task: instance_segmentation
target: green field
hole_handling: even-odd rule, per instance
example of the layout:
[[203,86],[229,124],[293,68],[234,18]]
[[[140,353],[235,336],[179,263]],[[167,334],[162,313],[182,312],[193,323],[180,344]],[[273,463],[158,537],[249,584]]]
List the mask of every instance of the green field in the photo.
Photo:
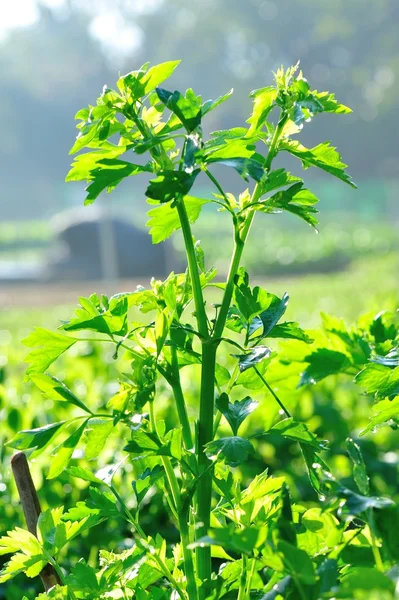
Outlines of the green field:
[[[291,297],[287,315],[290,320],[299,320],[304,327],[312,328],[320,325],[320,310],[342,317],[349,323],[354,322],[362,313],[376,313],[382,310],[395,310],[399,303],[397,283],[398,257],[393,254],[384,257],[354,262],[348,270],[333,274],[260,281],[267,289],[278,295],[287,290]],[[33,326],[55,327],[60,320],[70,317],[73,307],[63,305],[43,308],[4,310],[0,316],[0,372],[1,442],[7,441],[18,431],[60,420],[74,413],[70,406],[45,399],[31,383],[24,382],[24,347],[20,341]],[[295,390],[297,381],[294,377],[280,386],[280,391],[297,417],[307,419],[310,427],[323,438],[328,439],[332,450],[326,457],[336,475],[344,479],[350,475],[350,465],[341,448],[347,435],[355,435],[367,422],[370,414],[371,400],[361,395],[347,377],[330,378],[317,386]],[[117,387],[118,367],[123,368],[123,356],[115,366],[111,348],[83,342],[59,361],[56,373],[92,406],[103,407],[108,397]],[[397,470],[396,453],[399,432],[386,427],[361,439],[361,445],[369,469],[373,491],[395,497],[398,493],[396,482]],[[302,463],[293,443],[265,443],[259,446],[261,458],[249,462],[244,471],[248,477],[267,464],[273,474],[286,473],[294,497],[300,497],[312,506],[313,497]],[[33,474],[44,506],[53,506],[63,503],[68,507],[87,496],[86,484],[73,482],[66,472],[54,480],[46,481],[47,460],[46,453],[32,463]],[[0,534],[22,522],[14,486],[10,478],[9,460],[12,451],[2,445],[2,471],[0,475]],[[148,530],[161,532],[167,539],[173,541],[176,532],[166,518],[161,496],[157,493],[143,509],[143,524]],[[97,561],[96,528],[82,537],[79,544],[62,557],[63,565],[73,564],[76,556],[85,556],[93,566]],[[28,598],[32,598],[37,584],[21,576],[0,590],[0,599],[21,600],[21,585]],[[277,412],[269,396],[260,394],[262,409],[255,420],[249,419],[248,432],[257,431],[262,425],[268,428]],[[198,368],[183,370],[183,383],[189,395],[190,415],[194,415],[197,402]],[[101,533],[101,544],[107,538],[110,547],[123,547],[126,531],[119,529],[115,535],[115,522],[111,519]],[[170,390],[162,386],[161,393],[162,412],[167,423],[172,422],[174,410]],[[113,437],[99,463],[91,464],[91,468],[100,466],[120,454],[117,437]],[[120,484],[128,491],[131,472],[127,469]],[[79,452],[73,462],[81,464]],[[226,349],[225,362],[229,365],[229,354]],[[218,299],[216,290],[210,300]]]

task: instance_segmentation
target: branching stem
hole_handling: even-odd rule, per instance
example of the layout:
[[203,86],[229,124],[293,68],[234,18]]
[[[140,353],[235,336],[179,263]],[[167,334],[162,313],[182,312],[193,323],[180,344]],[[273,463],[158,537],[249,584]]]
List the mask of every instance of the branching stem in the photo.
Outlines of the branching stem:
[[288,410],[286,408],[282,402],[263,376],[257,368],[258,367],[254,367],[254,369],[258,376],[261,380],[262,382],[272,395],[278,404],[288,418],[292,416]]

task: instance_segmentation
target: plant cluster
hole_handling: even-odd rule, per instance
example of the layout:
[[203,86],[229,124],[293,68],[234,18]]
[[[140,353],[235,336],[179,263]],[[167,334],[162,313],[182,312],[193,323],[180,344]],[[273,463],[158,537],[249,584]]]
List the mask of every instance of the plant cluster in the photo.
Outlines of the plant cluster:
[[[184,238],[188,270],[129,293],[82,298],[73,318],[61,324],[59,333],[37,327],[23,342],[29,347],[27,377],[50,399],[68,403],[74,410],[72,418],[17,434],[8,445],[36,455],[53,446],[47,478],[57,478],[65,471],[90,484],[89,497],[65,512],[61,506],[43,512],[38,521],[38,536],[17,528],[0,539],[0,552],[14,554],[1,573],[0,582],[24,571],[28,577],[37,576],[48,562],[56,569],[61,582],[48,595],[55,599],[137,598],[182,600],[368,598],[393,598],[397,574],[394,567],[399,551],[392,524],[398,522],[399,512],[392,499],[371,495],[366,469],[358,444],[349,438],[346,447],[353,465],[354,490],[336,479],[326,463],[327,443],[293,415],[277,393],[270,376],[288,377],[301,364],[300,386],[311,385],[337,372],[355,376],[358,384],[377,399],[370,428],[396,419],[399,388],[398,325],[393,315],[383,314],[349,332],[339,320],[325,317],[325,332],[313,340],[297,323],[283,320],[289,299],[250,285],[248,273],[240,264],[255,213],[292,213],[314,227],[317,223],[317,198],[300,179],[283,168],[272,168],[276,155],[286,151],[301,161],[303,168],[316,167],[353,186],[338,152],[328,141],[309,149],[293,138],[313,116],[325,112],[342,114],[350,112],[331,93],[313,91],[297,67],[277,70],[275,84],[252,92],[253,108],[247,126],[218,131],[203,139],[202,119],[229,98],[230,93],[214,101],[204,101],[190,89],[184,94],[158,87],[174,72],[177,61],[151,67],[147,65],[119,79],[116,91],[106,87],[95,105],[77,112],[79,134],[71,152],[78,153],[66,180],[88,180],[86,204],[93,202],[103,190],[112,191],[124,178],[148,173],[149,228],[155,244],[180,229]],[[114,358],[122,363],[119,390],[109,398],[105,408],[96,409],[47,370],[65,352],[86,341],[112,346]],[[287,479],[261,471],[249,482],[240,469],[256,455],[258,440],[269,434],[298,444],[315,494],[311,505],[292,502]],[[215,268],[206,268],[204,254],[191,229],[205,203],[213,203],[231,219],[235,246],[226,282],[217,281]],[[101,548],[97,568],[84,557],[66,574],[58,560],[71,540],[110,518],[125,521],[131,530],[132,545],[122,551]],[[149,536],[144,529],[140,511],[155,487],[161,491],[171,519],[180,535],[176,543],[168,545],[162,535]],[[237,198],[222,189],[212,168],[219,164],[232,168],[245,180],[254,182],[252,191],[245,189]],[[123,440],[123,459],[96,470],[91,466],[115,433]],[[270,429],[250,437],[242,433],[244,422],[259,410],[270,410],[276,417]],[[157,417],[160,387],[166,384],[173,394],[177,418],[173,426]],[[200,387],[196,406],[188,406],[181,370],[200,370]],[[216,188],[212,198],[199,198],[191,193],[197,177],[208,177]],[[117,481],[126,466],[133,475],[129,491]],[[290,345],[279,356],[273,349],[274,339],[290,340]],[[84,446],[84,461],[71,466],[75,450]],[[207,303],[209,290],[220,295],[220,302]],[[124,159],[136,154],[134,164]]]

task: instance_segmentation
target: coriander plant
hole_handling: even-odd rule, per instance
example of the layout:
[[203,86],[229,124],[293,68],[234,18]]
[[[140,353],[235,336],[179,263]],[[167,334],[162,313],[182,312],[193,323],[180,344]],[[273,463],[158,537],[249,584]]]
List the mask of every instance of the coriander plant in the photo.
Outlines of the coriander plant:
[[[70,152],[76,155],[66,181],[89,181],[85,204],[93,203],[103,190],[111,191],[124,179],[144,174],[149,180],[146,191],[150,232],[154,243],[161,243],[179,229],[185,244],[187,270],[128,293],[81,298],[76,314],[55,333],[38,327],[24,341],[29,351],[27,376],[49,398],[70,404],[72,418],[20,433],[10,443],[11,447],[39,454],[60,436],[61,440],[53,449],[47,478],[56,478],[64,471],[91,484],[87,499],[64,513],[62,507],[46,511],[39,516],[37,537],[19,528],[0,540],[0,552],[16,552],[0,576],[3,582],[21,571],[33,578],[49,563],[55,568],[61,582],[48,592],[53,599],[116,598],[202,600],[264,598],[316,599],[331,597],[339,589],[340,598],[352,597],[353,583],[341,555],[354,536],[366,536],[376,562],[367,576],[392,581],[383,574],[391,559],[381,554],[372,511],[392,508],[392,500],[369,497],[367,473],[357,443],[347,441],[361,495],[343,488],[333,477],[320,455],[327,447],[306,425],[293,417],[268,380],[268,370],[278,356],[267,344],[267,339],[294,339],[305,346],[313,341],[297,323],[283,320],[289,296],[278,297],[258,286],[252,287],[241,260],[254,218],[288,211],[313,227],[317,226],[317,197],[304,186],[304,180],[273,164],[277,155],[287,153],[299,159],[304,169],[316,167],[354,187],[337,150],[327,141],[309,149],[295,139],[307,122],[320,113],[346,114],[351,111],[328,92],[313,91],[297,66],[277,70],[273,85],[252,91],[253,107],[246,126],[216,131],[204,140],[202,124],[208,113],[220,107],[233,92],[206,103],[189,88],[185,94],[160,87],[179,65],[176,60],[148,68],[148,64],[118,79],[116,90],[105,87],[96,104],[77,112],[79,134]],[[278,409],[271,433],[298,442],[315,495],[312,508],[293,507],[285,477],[270,477],[266,469],[249,482],[238,467],[256,455],[257,438],[247,435],[243,423],[255,410],[269,410],[274,403]],[[62,354],[79,343],[111,344],[117,366],[121,365],[120,388],[100,409],[95,409],[47,370]],[[62,549],[76,536],[107,519],[124,519],[132,530],[133,546],[118,553],[102,547],[97,569],[83,557],[67,573],[62,568]],[[231,221],[234,248],[226,281],[215,280],[215,268],[206,269],[203,250],[193,236],[192,227],[205,204],[212,204]],[[140,509],[153,487],[160,489],[180,540],[168,545],[161,535],[149,536],[143,527]],[[222,187],[214,174],[215,164],[231,168],[248,184],[237,198]],[[93,467],[112,436],[119,436],[121,460]],[[301,384],[313,383],[322,360],[327,366],[337,355],[321,356],[312,352]],[[177,419],[172,427],[159,417],[165,385],[173,396]],[[182,386],[181,369],[201,370],[197,397],[187,405],[194,392]],[[195,182],[208,178],[215,191],[207,199],[194,195]],[[84,456],[71,464],[75,448],[85,445]],[[125,466],[132,485],[125,487]],[[263,396],[261,409],[252,395]],[[290,362],[281,362],[282,378]]]

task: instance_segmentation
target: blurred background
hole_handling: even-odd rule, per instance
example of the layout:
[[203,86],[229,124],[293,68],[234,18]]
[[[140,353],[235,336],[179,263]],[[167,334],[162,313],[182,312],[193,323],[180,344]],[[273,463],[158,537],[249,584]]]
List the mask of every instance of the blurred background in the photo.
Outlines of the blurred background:
[[[326,311],[353,323],[361,314],[398,309],[399,203],[399,153],[397,120],[399,87],[399,4],[397,0],[333,0],[216,0],[0,0],[1,141],[0,146],[1,205],[0,222],[0,465],[0,534],[23,521],[8,467],[11,451],[2,444],[18,432],[65,418],[70,408],[45,398],[31,383],[23,382],[25,349],[20,340],[36,325],[54,329],[61,319],[69,319],[78,296],[134,290],[137,282],[147,286],[151,275],[163,276],[172,268],[184,268],[181,236],[177,233],[169,244],[152,247],[145,227],[147,207],[140,178],[124,182],[111,195],[103,195],[93,206],[83,209],[84,185],[63,182],[72,159],[68,154],[76,135],[74,116],[79,109],[95,102],[105,84],[113,87],[119,75],[138,68],[146,61],[154,63],[181,58],[182,62],[167,86],[182,90],[191,87],[206,100],[235,89],[233,97],[206,119],[207,131],[243,125],[251,110],[250,90],[271,84],[272,72],[282,63],[287,66],[299,60],[311,87],[336,93],[337,99],[353,108],[353,115],[316,117],[300,136],[306,146],[332,139],[358,185],[358,191],[312,169],[305,173],[307,184],[320,198],[320,235],[291,215],[258,215],[243,262],[251,273],[269,291],[279,295],[287,289],[291,297],[287,318],[307,327],[320,326],[320,311]],[[300,420],[307,419],[310,427],[333,444],[335,468],[341,478],[350,476],[350,467],[342,447],[346,436],[366,425],[371,405],[348,380],[341,380],[294,392],[297,380],[287,383],[287,395]],[[61,358],[54,372],[81,396],[105,406],[121,375],[110,350],[87,343]],[[386,427],[362,444],[376,494],[397,494],[397,433]],[[209,268],[214,263],[222,275],[226,270],[232,243],[229,220],[211,206],[203,209],[202,220],[194,226],[194,235],[201,240]],[[85,492],[66,474],[44,485],[47,465],[45,454],[32,466],[44,506],[75,503]],[[302,476],[292,490],[295,497],[313,498],[302,465],[291,444],[281,449],[268,445],[264,455],[272,473],[293,471],[293,479]],[[21,579],[0,588],[0,598],[20,600],[22,585],[29,600],[34,597],[37,583]],[[145,527],[170,535],[168,522],[158,521],[162,497],[153,497],[145,515]],[[76,556],[87,556],[94,565],[98,548],[95,533],[82,541]],[[229,170],[220,170],[220,177],[227,191],[242,192],[243,181]],[[100,533],[111,549],[124,543],[124,534],[111,524]],[[198,378],[184,378],[193,407],[196,402]],[[174,411],[170,391],[161,389],[167,419]],[[206,180],[198,178],[195,188],[198,197],[211,192]],[[129,258],[127,266],[118,261],[118,243]],[[290,171],[300,174],[297,162],[289,162]],[[112,460],[114,446],[109,447],[105,459]],[[260,419],[270,419],[269,408]]]
[[[155,63],[178,58],[184,59],[169,85],[183,90],[191,86],[206,99],[214,98],[234,87],[234,96],[207,120],[209,131],[244,124],[251,108],[250,90],[270,84],[272,69],[299,61],[312,87],[335,92],[339,100],[354,109],[350,116],[317,118],[302,133],[303,144],[315,144],[330,138],[336,144],[360,189],[356,190],[311,170],[305,174],[310,186],[320,197],[320,236],[293,217],[277,216],[257,219],[245,259],[246,266],[259,277],[294,277],[293,286],[308,289],[317,280],[324,289],[322,308],[334,310],[341,305],[334,300],[333,286],[338,274],[355,286],[356,276],[369,278],[364,306],[372,296],[390,293],[396,276],[394,257],[398,249],[399,152],[397,142],[397,100],[399,88],[399,4],[394,0],[320,2],[316,0],[247,0],[202,0],[193,4],[178,0],[2,0],[0,7],[0,48],[2,137],[0,160],[2,188],[0,235],[0,307],[51,305],[71,300],[88,290],[88,280],[106,279],[105,287],[115,290],[120,279],[139,279],[145,285],[152,274],[164,275],[173,267],[181,268],[181,240],[178,234],[168,246],[152,248],[145,229],[147,207],[143,193],[145,182],[129,181],[91,207],[83,210],[84,185],[63,182],[72,158],[67,155],[76,135],[74,116],[78,109],[95,102],[105,83],[112,87],[119,74],[135,69],[148,60]],[[209,262],[225,272],[230,252],[230,224],[210,206],[194,235],[201,240]],[[112,243],[130,250],[128,266],[118,261],[118,247],[112,259],[104,260]],[[228,191],[241,191],[242,180],[221,169],[221,178]],[[196,187],[198,196],[210,192],[205,176]],[[144,268],[136,257],[144,249],[149,258]],[[363,308],[364,290],[353,312],[355,317]],[[217,230],[218,245],[212,244]],[[295,162],[290,169],[299,172]]]

